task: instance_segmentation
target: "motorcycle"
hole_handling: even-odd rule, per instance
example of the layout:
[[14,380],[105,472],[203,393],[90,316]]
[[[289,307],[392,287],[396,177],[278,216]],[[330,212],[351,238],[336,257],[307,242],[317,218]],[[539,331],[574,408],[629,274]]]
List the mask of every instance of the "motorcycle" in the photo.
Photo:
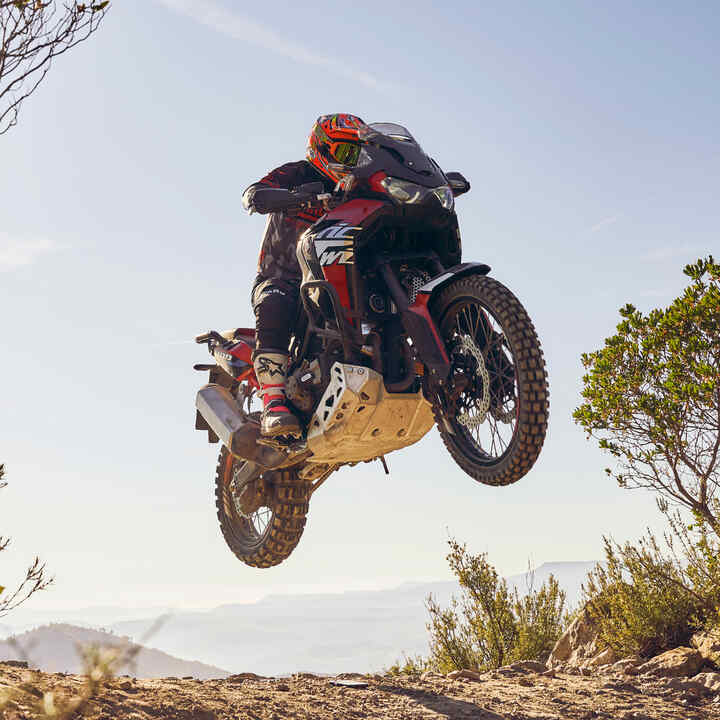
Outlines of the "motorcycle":
[[207,345],[214,362],[194,366],[209,373],[209,382],[196,393],[196,428],[207,432],[209,442],[222,442],[216,473],[216,507],[221,530],[230,549],[247,565],[265,568],[279,564],[291,554],[303,534],[311,495],[341,466],[379,460],[387,472],[386,455],[416,443],[436,424],[447,451],[464,472],[481,483],[495,486],[512,484],[527,474],[539,456],[546,433],[549,409],[547,376],[541,346],[529,316],[513,292],[489,275],[489,265],[463,261],[455,198],[469,191],[471,185],[459,172],[444,173],[403,126],[380,122],[361,130],[358,163],[331,195],[317,182],[291,190],[271,188],[256,190],[264,206],[273,211],[293,211],[320,204],[327,211],[298,239],[297,254],[302,273],[301,312],[290,347],[287,399],[306,429],[302,437],[261,438],[258,412],[252,409],[258,386],[251,359],[256,333],[249,328],[204,332],[195,341]]

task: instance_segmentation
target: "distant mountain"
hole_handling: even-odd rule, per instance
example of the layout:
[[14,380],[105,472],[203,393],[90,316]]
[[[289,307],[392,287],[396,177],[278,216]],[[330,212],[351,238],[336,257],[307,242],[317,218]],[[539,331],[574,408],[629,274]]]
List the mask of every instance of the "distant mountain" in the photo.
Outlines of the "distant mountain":
[[34,608],[32,603],[27,603],[14,610],[0,625],[0,638],[26,631],[50,623],[63,623],[82,627],[101,628],[109,627],[114,623],[160,616],[168,612],[168,608],[159,606],[139,608],[127,608],[119,606],[98,606],[70,609],[62,609],[40,610]]
[[[192,657],[239,672],[248,670],[267,675],[291,673],[302,669],[320,673],[361,672],[378,670],[389,666],[405,652],[409,655],[428,653],[426,597],[431,593],[442,606],[460,590],[456,582],[429,583],[407,583],[389,590],[306,595],[269,596],[253,604],[224,605],[209,611],[195,612],[179,612],[171,616],[153,637],[153,644],[173,654]],[[567,594],[569,603],[574,606],[579,602],[581,585],[588,570],[595,566],[593,562],[546,563],[534,571],[534,587],[539,587],[552,573]],[[153,623],[152,617],[141,621],[122,622],[112,625],[117,632],[139,639]],[[523,593],[530,579],[526,573],[507,578],[509,585]]]
[[[233,672],[251,671],[269,676],[302,671],[332,674],[356,671],[375,671],[389,666],[403,654],[428,654],[425,600],[430,593],[444,607],[459,590],[457,582],[449,582],[405,583],[395,588],[377,591],[357,591],[333,594],[291,595],[270,595],[255,603],[223,605],[210,610],[174,612],[151,637],[152,645],[175,657],[191,657],[216,668],[226,668]],[[143,616],[140,610],[125,610],[118,608],[92,608],[70,612],[78,625],[100,624],[139,643],[163,610],[159,608],[151,609]],[[533,572],[535,589],[553,574],[567,594],[569,604],[576,607],[580,601],[580,587],[595,562],[557,562],[543,564]],[[527,572],[506,578],[510,587],[525,593],[531,580]],[[68,610],[58,616],[46,613],[43,622],[67,618]],[[191,672],[162,670],[162,675],[196,674]],[[4,622],[31,619],[13,614]]]
[[[15,636],[9,641],[0,641],[0,660],[29,660],[32,667],[48,672],[78,673],[82,671],[82,665],[77,646],[93,645],[107,647],[127,648],[134,645],[130,639],[110,633],[64,624],[52,624]],[[183,660],[156,649],[143,647],[134,658],[133,665],[120,671],[143,678],[152,678],[192,676],[199,679],[222,678],[228,677],[229,673],[216,667],[197,662]]]
[[519,592],[526,593],[531,583],[537,589],[553,575],[566,594],[568,603],[573,607],[577,607],[582,602],[582,586],[586,579],[588,572],[595,566],[597,562],[569,562],[559,562],[545,563],[533,571],[512,576],[507,578],[508,585],[512,588],[517,588]]

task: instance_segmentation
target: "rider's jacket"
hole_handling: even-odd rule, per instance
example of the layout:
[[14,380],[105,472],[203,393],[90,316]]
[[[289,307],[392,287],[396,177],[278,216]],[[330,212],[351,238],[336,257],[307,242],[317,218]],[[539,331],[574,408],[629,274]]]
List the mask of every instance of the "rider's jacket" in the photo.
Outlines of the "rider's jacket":
[[[296,255],[296,244],[301,234],[325,212],[321,207],[317,208],[305,208],[295,213],[281,212],[270,213],[266,224],[258,262],[258,276],[257,281],[278,278],[289,280],[301,280],[301,274]],[[268,173],[265,177],[249,186],[243,194],[243,200],[246,207],[254,209],[253,198],[254,190],[260,187],[282,188],[291,190],[305,183],[322,182],[327,192],[332,191],[334,184],[305,160],[284,164]]]

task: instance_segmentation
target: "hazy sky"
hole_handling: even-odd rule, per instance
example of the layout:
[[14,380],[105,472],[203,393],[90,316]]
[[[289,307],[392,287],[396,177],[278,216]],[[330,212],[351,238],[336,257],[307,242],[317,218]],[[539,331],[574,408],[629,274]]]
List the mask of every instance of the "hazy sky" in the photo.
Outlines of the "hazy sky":
[[[657,518],[651,496],[618,490],[603,475],[604,460],[570,419],[580,395],[580,352],[597,347],[617,323],[617,308],[629,300],[644,309],[667,302],[684,287],[681,265],[711,251],[719,254],[720,192],[720,8],[716,2],[498,2],[226,3],[214,0],[116,0],[99,34],[57,61],[46,81],[23,108],[19,126],[0,139],[0,315],[2,319],[0,457],[9,467],[11,485],[0,495],[0,530],[15,537],[15,551],[3,553],[2,585],[36,552],[43,555],[58,582],[35,606],[66,607],[89,604],[204,606],[255,598],[269,592],[387,586],[403,580],[447,578],[444,540],[449,533],[488,553],[503,573],[521,572],[528,562],[599,558],[602,532],[632,539]],[[341,470],[315,495],[304,539],[287,563],[270,570],[247,569],[228,552],[217,527],[211,489],[217,449],[194,429],[194,394],[205,378],[190,367],[207,356],[189,340],[199,331],[252,323],[249,296],[263,220],[241,212],[240,191],[270,168],[302,157],[309,128],[317,115],[337,111],[406,124],[446,170],[461,170],[474,188],[457,202],[466,259],[487,262],[528,308],[544,345],[550,374],[551,424],[544,452],[532,472],[512,488],[487,488],[474,482],[452,463],[435,430],[417,446],[388,457],[389,479],[377,464]]]

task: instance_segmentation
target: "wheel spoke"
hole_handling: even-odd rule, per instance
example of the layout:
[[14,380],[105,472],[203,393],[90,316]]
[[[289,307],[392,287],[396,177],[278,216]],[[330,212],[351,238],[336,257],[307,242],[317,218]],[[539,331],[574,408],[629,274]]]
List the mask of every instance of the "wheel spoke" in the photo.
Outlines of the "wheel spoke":
[[459,304],[451,315],[447,316],[443,331],[449,347],[456,348],[454,356],[460,358],[457,372],[469,384],[455,400],[452,421],[456,426],[460,436],[474,448],[474,452],[489,460],[496,460],[508,450],[517,427],[516,405],[516,374],[513,354],[502,326],[493,313],[477,301],[468,299]]

